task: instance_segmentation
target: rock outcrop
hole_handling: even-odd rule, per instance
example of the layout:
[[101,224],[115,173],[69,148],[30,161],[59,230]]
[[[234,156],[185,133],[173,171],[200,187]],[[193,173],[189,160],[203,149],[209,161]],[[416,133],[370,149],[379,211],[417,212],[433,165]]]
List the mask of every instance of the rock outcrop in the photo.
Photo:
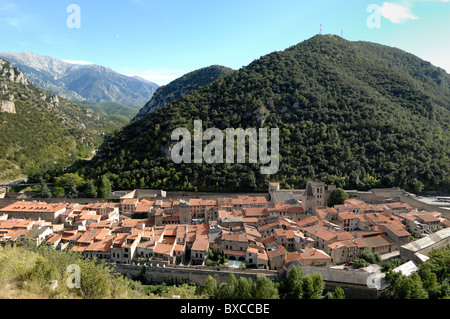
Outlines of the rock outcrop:
[[14,102],[8,101],[0,101],[0,113],[7,113],[16,114],[16,111]]

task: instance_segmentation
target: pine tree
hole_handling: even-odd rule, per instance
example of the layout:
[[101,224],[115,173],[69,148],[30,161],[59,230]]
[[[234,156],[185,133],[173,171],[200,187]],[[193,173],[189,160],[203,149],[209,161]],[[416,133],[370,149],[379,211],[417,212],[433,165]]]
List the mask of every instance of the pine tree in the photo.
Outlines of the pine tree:
[[38,194],[40,198],[50,198],[52,197],[52,193],[46,182],[42,179],[41,178],[40,183]]
[[101,181],[101,183],[99,189],[99,194],[101,198],[103,198],[107,199],[111,193],[112,191],[112,185],[110,181],[106,175],[103,175]]
[[98,189],[95,185],[93,181],[89,181],[86,188],[86,193],[88,197],[92,198],[96,198],[98,195]]

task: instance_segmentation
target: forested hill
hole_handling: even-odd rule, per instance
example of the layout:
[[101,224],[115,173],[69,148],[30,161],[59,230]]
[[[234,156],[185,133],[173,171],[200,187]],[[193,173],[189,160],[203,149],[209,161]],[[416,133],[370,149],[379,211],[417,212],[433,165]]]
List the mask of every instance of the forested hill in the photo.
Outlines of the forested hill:
[[189,73],[173,81],[167,85],[158,88],[150,101],[143,107],[135,118],[135,120],[139,119],[164,106],[186,94],[192,92],[200,87],[205,86],[216,80],[221,78],[233,72],[233,70],[223,66],[214,65],[212,66],[203,68]]
[[69,163],[78,157],[91,157],[93,152],[102,142],[101,135],[120,128],[128,122],[117,117],[100,114],[59,97],[54,94],[36,87],[31,83],[19,69],[15,68],[7,61],[0,59],[0,180],[14,179],[23,174],[32,174],[40,170],[41,166],[61,160]]
[[[212,191],[266,191],[268,181],[280,181],[283,188],[304,187],[307,180],[316,179],[342,187],[356,189],[399,186],[413,190],[450,188],[450,133],[450,76],[443,70],[410,54],[394,48],[366,42],[350,42],[336,36],[319,35],[281,52],[274,52],[254,61],[250,65],[176,100],[146,117],[127,126],[103,144],[97,157],[80,171],[93,179],[107,173],[117,189],[131,189],[137,187],[165,189],[192,189]],[[261,175],[258,164],[174,164],[167,154],[171,144],[171,133],[175,128],[184,127],[191,129],[195,119],[203,119],[203,129],[214,127],[221,129],[259,127],[280,128],[280,169],[276,175]]]

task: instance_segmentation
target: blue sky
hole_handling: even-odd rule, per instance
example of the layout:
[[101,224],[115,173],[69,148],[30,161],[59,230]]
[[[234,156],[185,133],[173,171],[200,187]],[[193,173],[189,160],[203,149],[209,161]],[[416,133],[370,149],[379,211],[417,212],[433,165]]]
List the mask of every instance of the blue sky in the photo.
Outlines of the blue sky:
[[[214,64],[218,64],[237,69],[247,65],[261,56],[277,50],[282,50],[318,34],[322,23],[324,34],[340,34],[343,29],[344,38],[352,41],[361,40],[374,42],[396,47],[414,54],[450,72],[450,0],[342,0],[229,0],[225,1],[203,0],[119,0],[38,0],[0,0],[0,52],[17,52],[28,51],[65,60],[82,61],[106,66],[126,75],[138,75],[162,85],[188,72]],[[79,20],[72,20],[76,11],[66,11],[71,3],[79,7]],[[379,23],[371,26],[369,21],[378,13],[380,17]],[[79,28],[70,28],[67,19],[80,23]],[[370,5],[376,5],[377,10],[368,10]]]

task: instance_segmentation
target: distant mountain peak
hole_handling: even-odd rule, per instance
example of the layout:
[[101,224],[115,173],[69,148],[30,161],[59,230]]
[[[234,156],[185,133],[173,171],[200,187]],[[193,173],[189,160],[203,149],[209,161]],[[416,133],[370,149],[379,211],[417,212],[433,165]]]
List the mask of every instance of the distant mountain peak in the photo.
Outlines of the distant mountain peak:
[[76,102],[87,101],[95,103],[102,102],[113,102],[139,109],[151,98],[159,85],[140,78],[126,76],[106,67],[81,61],[62,60],[48,56],[41,56],[28,51],[20,53],[6,52],[0,53],[0,57],[8,61],[14,66],[20,69],[29,79],[32,83],[41,88],[45,89],[62,97]]

